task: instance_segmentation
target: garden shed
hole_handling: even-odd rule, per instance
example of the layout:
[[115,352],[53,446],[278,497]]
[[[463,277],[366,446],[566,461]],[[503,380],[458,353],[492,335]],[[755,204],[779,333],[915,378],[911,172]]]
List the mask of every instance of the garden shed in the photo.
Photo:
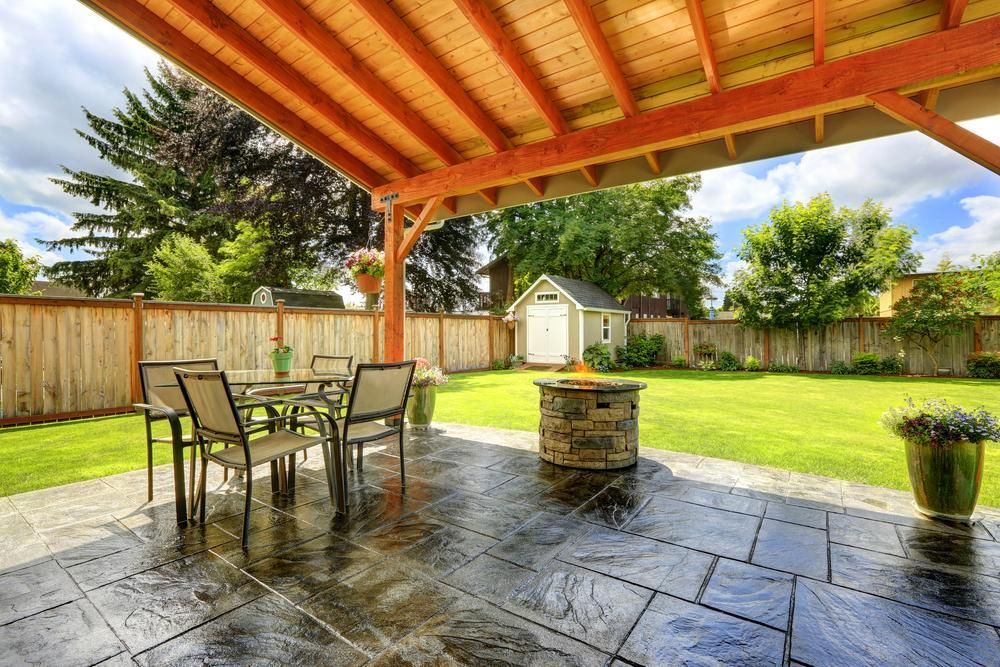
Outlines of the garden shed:
[[564,363],[566,356],[576,360],[581,359],[585,348],[593,343],[605,343],[612,352],[616,346],[624,345],[630,311],[603,289],[591,282],[542,274],[508,309],[516,314],[515,351],[530,363]]
[[255,290],[251,298],[251,305],[275,306],[278,300],[284,300],[286,307],[303,307],[341,309],[345,309],[345,303],[342,295],[333,291],[284,288],[261,286]]

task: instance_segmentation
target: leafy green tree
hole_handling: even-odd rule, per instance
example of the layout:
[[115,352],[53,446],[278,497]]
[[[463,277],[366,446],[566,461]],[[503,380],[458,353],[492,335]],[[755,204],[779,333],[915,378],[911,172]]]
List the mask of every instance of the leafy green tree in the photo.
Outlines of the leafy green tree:
[[699,176],[684,176],[641,185],[628,186],[512,208],[486,215],[486,223],[492,234],[495,253],[507,255],[514,269],[516,285],[529,284],[544,272],[594,282],[618,299],[637,294],[673,293],[682,296],[695,316],[704,312],[703,300],[709,285],[720,285],[720,255],[708,220],[685,215],[690,209],[691,195],[701,187]]
[[187,236],[176,234],[167,237],[155,251],[148,268],[157,295],[160,299],[178,301],[211,302],[225,300],[218,266],[205,246]]
[[936,376],[939,368],[938,347],[945,338],[961,334],[974,324],[977,314],[984,305],[986,294],[982,284],[972,272],[948,270],[921,279],[914,284],[910,294],[898,301],[894,307],[894,315],[885,330],[891,336],[908,341],[922,349],[931,361]]
[[990,302],[993,302],[985,305],[994,309],[1000,304],[1000,251],[987,255],[974,257],[975,267],[975,277],[980,283],[981,287],[985,292]]
[[773,209],[767,222],[744,231],[744,240],[738,255],[748,266],[737,273],[728,294],[742,322],[750,327],[788,329],[798,332],[817,329],[843,318],[868,312],[874,295],[894,277],[915,270],[921,257],[911,250],[914,229],[892,223],[888,209],[870,200],[857,209],[837,208],[828,194],[820,194],[805,203],[785,203]]
[[0,240],[0,293],[7,294],[28,294],[33,283],[41,269],[41,261],[36,257],[25,257],[17,243],[13,240]]

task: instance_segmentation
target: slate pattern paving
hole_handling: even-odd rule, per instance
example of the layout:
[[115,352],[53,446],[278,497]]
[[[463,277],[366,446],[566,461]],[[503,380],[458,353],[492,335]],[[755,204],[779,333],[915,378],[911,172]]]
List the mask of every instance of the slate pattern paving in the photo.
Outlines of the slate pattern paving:
[[350,513],[332,514],[319,453],[300,463],[295,495],[272,495],[265,471],[255,480],[250,551],[239,549],[243,483],[210,474],[207,521],[179,527],[174,523],[169,468],[155,470],[156,500],[146,504],[144,470],[0,499],[0,665],[174,665],[178,664],[453,665],[951,665],[1000,664],[1000,511],[983,507],[984,521],[972,527],[935,523],[914,514],[904,492],[672,452],[642,449],[638,466],[613,473],[587,473],[548,465],[534,456],[535,434],[448,425],[409,437],[406,486],[401,485],[396,445],[367,445],[363,472],[351,471]]

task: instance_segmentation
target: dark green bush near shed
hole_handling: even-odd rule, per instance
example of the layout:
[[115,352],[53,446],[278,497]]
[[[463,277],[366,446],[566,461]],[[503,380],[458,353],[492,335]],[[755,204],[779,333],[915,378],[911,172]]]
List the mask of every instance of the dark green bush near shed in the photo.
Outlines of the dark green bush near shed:
[[661,334],[638,333],[629,337],[626,345],[616,347],[616,355],[618,364],[626,368],[648,367],[653,365],[663,348],[665,339]]
[[583,355],[583,362],[590,368],[600,372],[609,372],[613,367],[611,355],[608,346],[602,343],[595,343],[585,348]]
[[970,354],[967,358],[966,367],[970,377],[986,379],[1000,379],[1000,352],[980,352]]

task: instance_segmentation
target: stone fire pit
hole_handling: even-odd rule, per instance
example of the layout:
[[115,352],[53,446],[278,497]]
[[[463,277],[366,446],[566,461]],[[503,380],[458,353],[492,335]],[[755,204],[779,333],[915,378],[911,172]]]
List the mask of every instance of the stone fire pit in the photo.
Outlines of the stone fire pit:
[[638,437],[639,391],[646,388],[646,383],[610,379],[569,378],[565,379],[540,379],[533,382],[540,387],[540,402],[539,455],[542,460],[572,468],[606,470],[631,466],[637,462]]

